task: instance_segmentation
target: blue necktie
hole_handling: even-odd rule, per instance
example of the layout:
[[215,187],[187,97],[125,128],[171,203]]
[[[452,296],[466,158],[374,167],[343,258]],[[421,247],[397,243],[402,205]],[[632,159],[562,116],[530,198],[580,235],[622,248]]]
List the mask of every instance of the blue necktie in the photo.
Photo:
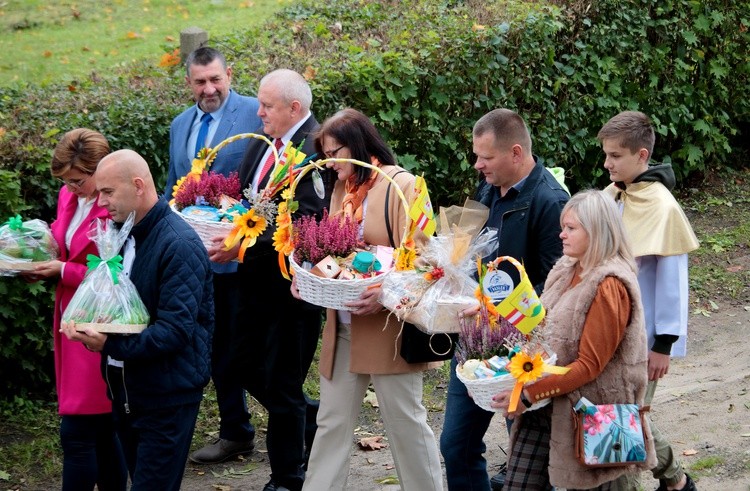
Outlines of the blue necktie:
[[208,113],[204,113],[201,119],[201,124],[197,138],[195,147],[194,158],[197,157],[199,151],[204,148],[210,122],[212,121],[212,116]]

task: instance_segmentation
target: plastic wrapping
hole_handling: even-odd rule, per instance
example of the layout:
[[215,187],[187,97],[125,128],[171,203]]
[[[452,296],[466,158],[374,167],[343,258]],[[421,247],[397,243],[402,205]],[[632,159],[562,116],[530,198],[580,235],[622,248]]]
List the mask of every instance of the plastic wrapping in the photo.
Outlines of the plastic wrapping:
[[132,227],[134,214],[132,214],[118,231],[111,220],[97,220],[95,228],[89,233],[89,237],[97,246],[99,256],[87,255],[89,268],[84,279],[76,291],[62,317],[62,321],[74,321],[78,328],[90,327],[100,332],[109,333],[136,333],[145,329],[149,321],[149,314],[134,285],[123,272],[122,258],[119,253],[127,238]]
[[48,261],[58,258],[59,254],[58,247],[47,224],[43,221],[38,219],[23,221],[20,216],[16,215],[0,226],[0,275],[9,276],[14,275],[22,271],[27,271],[35,268],[35,263]]
[[459,332],[458,313],[479,303],[474,294],[477,283],[472,277],[476,258],[488,255],[497,247],[497,231],[493,229],[483,229],[489,210],[478,202],[467,201],[463,207],[440,208],[440,232],[421,248],[414,271],[393,271],[383,281],[380,302],[401,320],[413,323],[426,333]]

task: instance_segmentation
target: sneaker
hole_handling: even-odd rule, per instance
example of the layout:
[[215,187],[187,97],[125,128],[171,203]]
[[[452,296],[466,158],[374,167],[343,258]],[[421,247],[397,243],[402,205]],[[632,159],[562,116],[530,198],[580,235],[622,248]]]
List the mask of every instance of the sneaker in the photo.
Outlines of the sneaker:
[[254,443],[252,439],[248,441],[240,442],[231,441],[223,439],[217,439],[214,443],[207,445],[192,453],[189,457],[190,461],[197,464],[211,464],[223,462],[239,455],[246,455],[251,453],[254,448]]
[[264,486],[263,491],[290,491],[289,489],[279,484],[275,481],[272,479]]
[[[686,484],[679,490],[673,490],[676,491],[697,491],[697,487],[696,487],[695,483],[690,476],[686,472]],[[667,491],[668,489],[665,480],[660,480],[660,485],[656,491]]]
[[491,477],[490,482],[491,487],[492,491],[500,491],[503,489],[507,472],[507,466],[504,462],[500,467],[500,469],[498,473]]

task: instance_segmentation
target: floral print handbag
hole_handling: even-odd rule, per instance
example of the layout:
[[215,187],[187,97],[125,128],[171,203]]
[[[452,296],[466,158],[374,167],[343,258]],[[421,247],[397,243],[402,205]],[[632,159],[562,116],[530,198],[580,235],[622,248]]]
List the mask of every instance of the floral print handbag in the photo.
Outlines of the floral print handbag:
[[575,447],[578,460],[586,467],[610,467],[625,466],[645,462],[647,456],[646,449],[646,435],[643,425],[643,414],[649,408],[642,408],[635,404],[612,404],[594,405],[584,397],[574,407],[574,430],[576,434],[576,443]]

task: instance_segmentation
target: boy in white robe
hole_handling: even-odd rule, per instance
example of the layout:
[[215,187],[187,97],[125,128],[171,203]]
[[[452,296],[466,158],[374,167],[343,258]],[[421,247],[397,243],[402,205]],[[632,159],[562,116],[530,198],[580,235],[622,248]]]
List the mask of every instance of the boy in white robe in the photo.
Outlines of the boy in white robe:
[[[670,164],[649,165],[655,141],[655,134],[649,118],[641,112],[625,110],[608,121],[597,134],[606,157],[604,167],[609,173],[612,183],[605,189],[619,204],[626,229],[629,233],[639,268],[638,277],[644,311],[650,352],[648,363],[649,383],[644,404],[650,405],[658,382],[668,371],[671,356],[682,357],[686,354],[688,307],[688,253],[700,247],[698,241],[682,209],[670,192],[675,184],[675,176]],[[652,429],[659,464],[652,471],[653,476],[661,481],[657,491],[676,490],[697,490],[689,475],[685,474],[670,445],[652,423]]]

